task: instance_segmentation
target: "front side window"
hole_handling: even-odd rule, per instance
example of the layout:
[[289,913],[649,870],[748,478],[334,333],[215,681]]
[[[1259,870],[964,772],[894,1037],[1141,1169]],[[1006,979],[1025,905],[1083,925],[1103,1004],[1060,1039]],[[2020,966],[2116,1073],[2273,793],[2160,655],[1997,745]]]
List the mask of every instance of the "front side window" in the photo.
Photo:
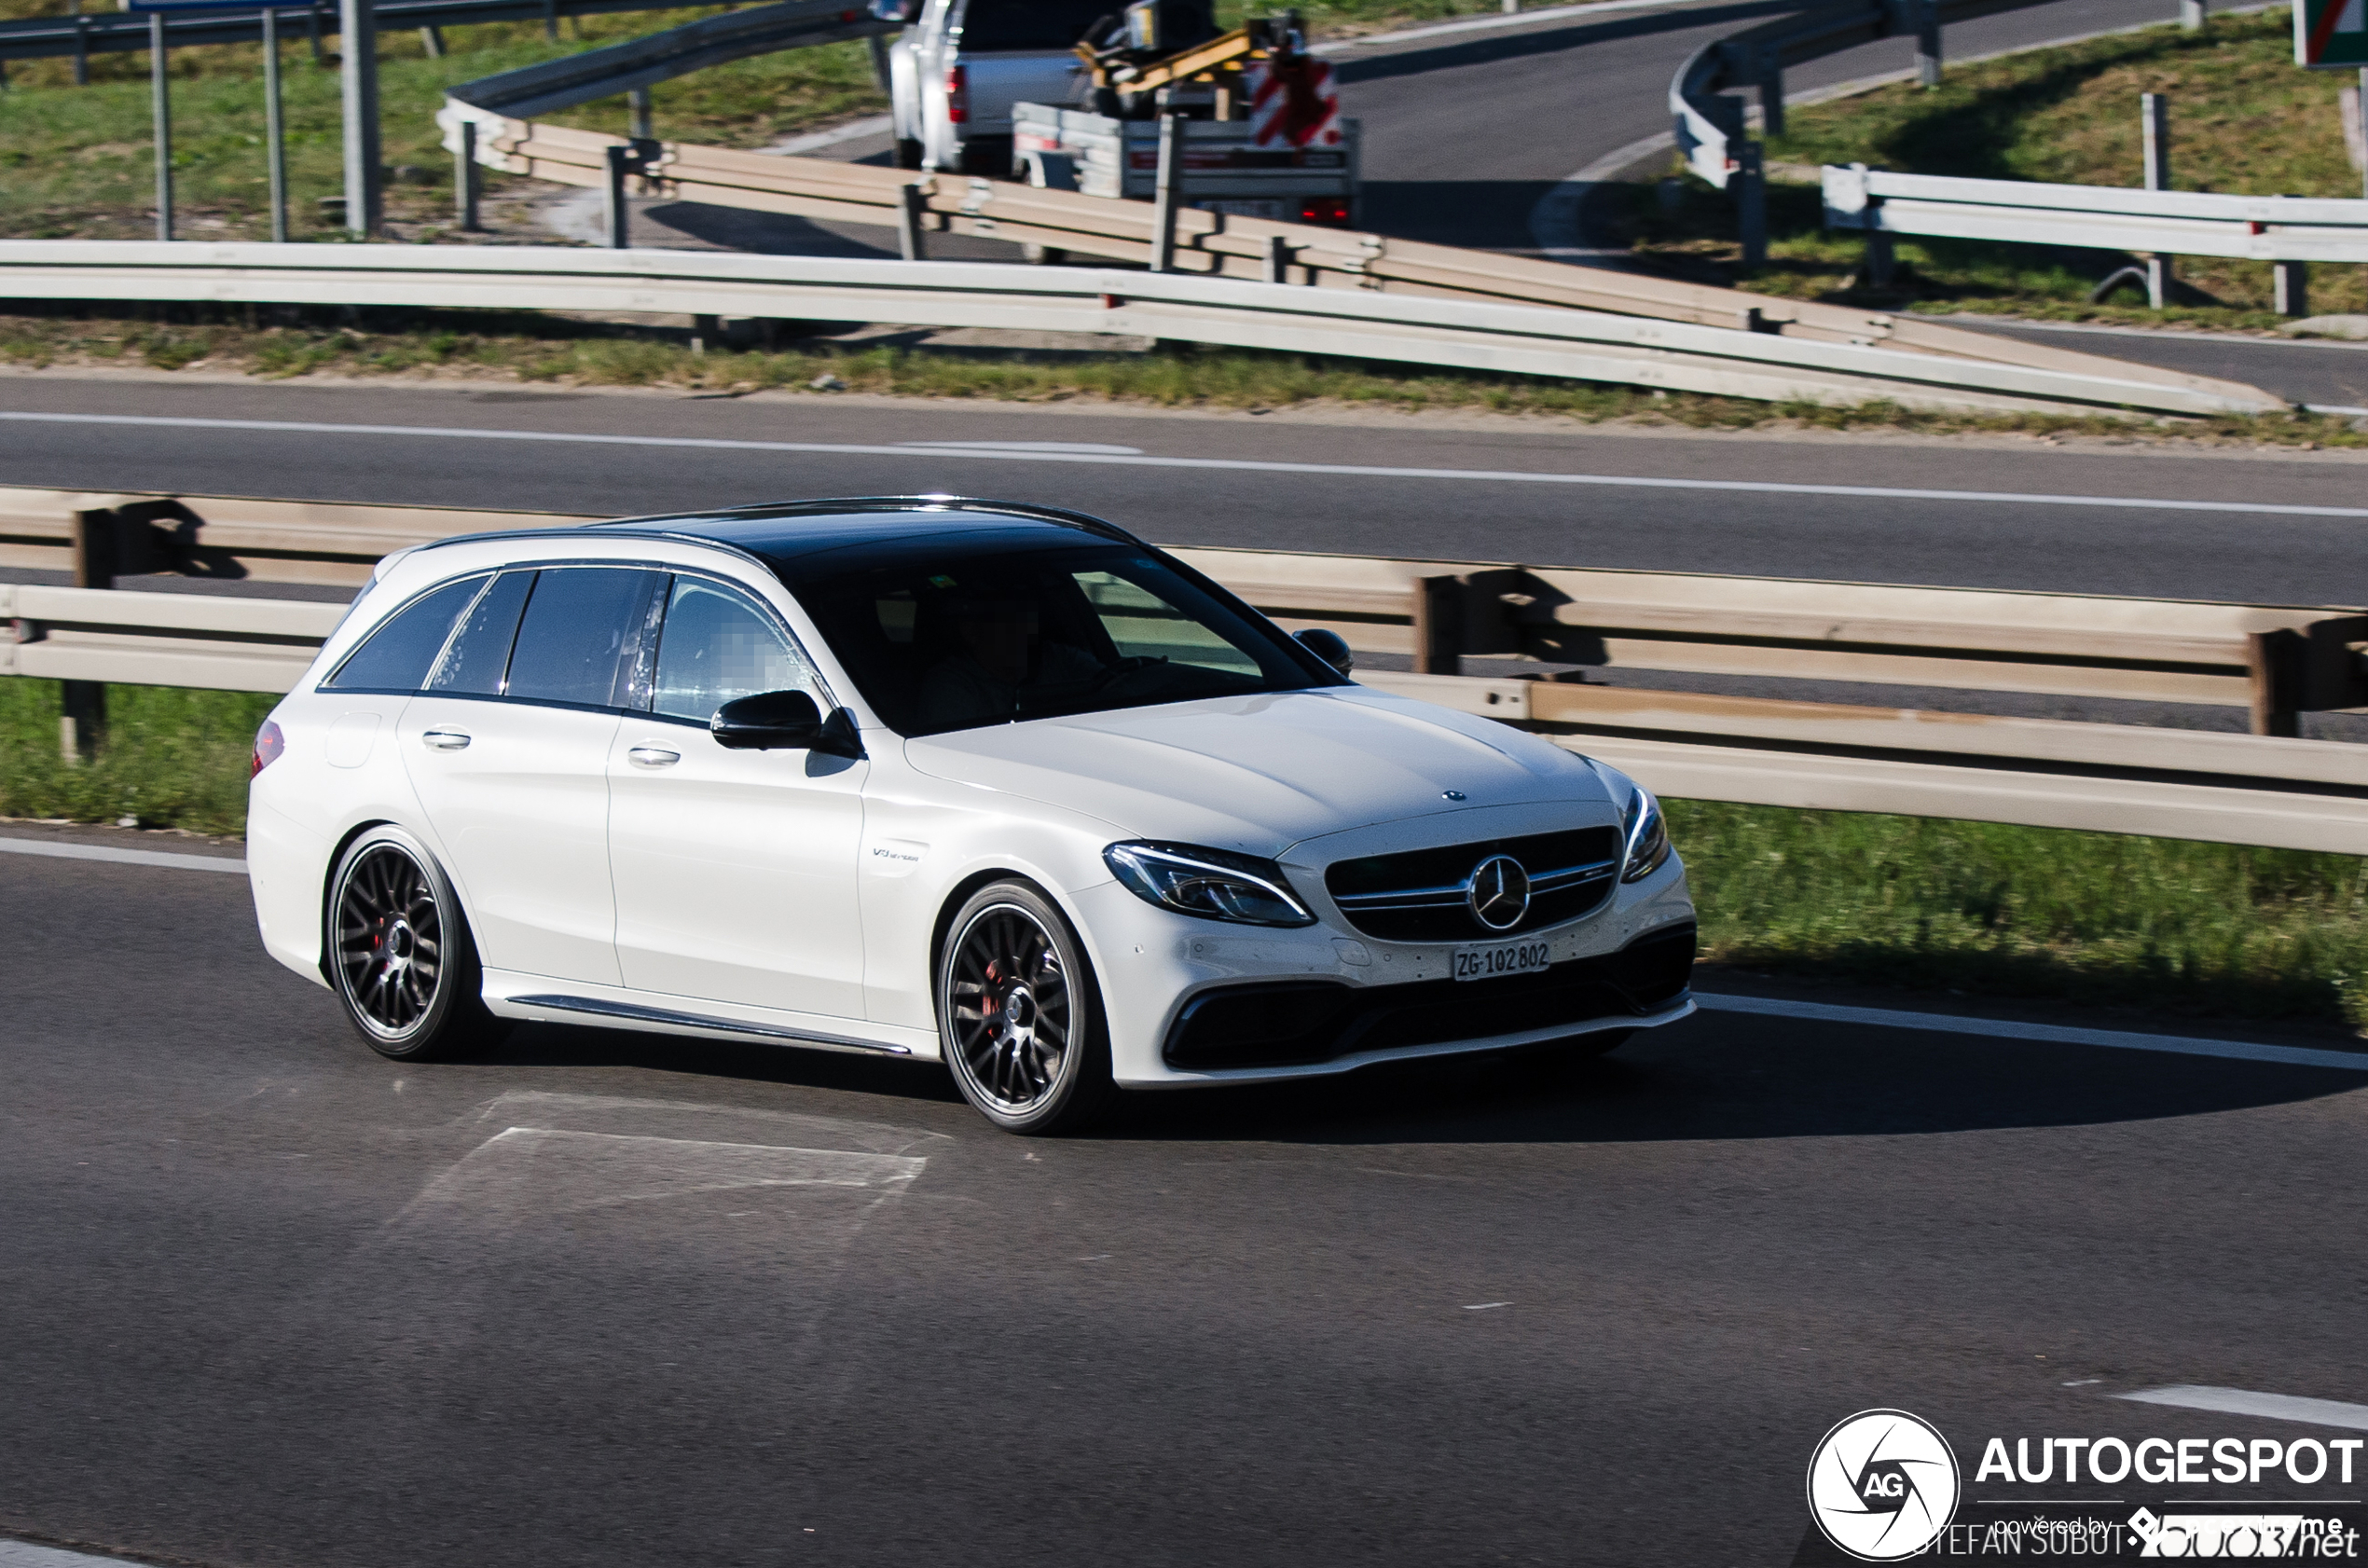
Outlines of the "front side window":
[[723,703],[743,696],[785,690],[807,690],[825,707],[806,663],[768,614],[742,594],[696,577],[675,578],[659,636],[651,705],[655,714],[706,723]]
[[429,591],[392,614],[366,638],[323,684],[325,689],[406,693],[416,692],[422,687],[459,619],[484,588],[489,578],[481,574],[447,584]]
[[1272,624],[1235,607],[1137,546],[1085,543],[997,553],[957,554],[940,538],[886,545],[869,565],[832,571],[833,555],[788,557],[778,569],[870,705],[898,733],[918,736],[1027,719],[1341,683]]

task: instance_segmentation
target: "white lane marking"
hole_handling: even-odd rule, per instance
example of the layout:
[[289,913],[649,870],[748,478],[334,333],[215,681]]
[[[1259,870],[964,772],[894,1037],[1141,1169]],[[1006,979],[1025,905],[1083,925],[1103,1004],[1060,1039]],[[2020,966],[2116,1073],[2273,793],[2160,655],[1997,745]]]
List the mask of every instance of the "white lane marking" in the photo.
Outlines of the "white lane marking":
[[2199,1385],[2175,1385],[2113,1396],[2123,1400],[2360,1430],[2368,1430],[2368,1405]]
[[1026,452],[1054,452],[1096,455],[1142,456],[1142,449],[1135,447],[1105,444],[1025,441],[982,441],[943,440],[904,442],[897,444],[902,447]]
[[121,1568],[129,1560],[43,1547],[22,1542],[0,1539],[0,1568],[88,1568],[91,1565],[104,1565],[108,1568]]
[[1309,51],[1328,59],[1343,51],[1452,34],[1497,30],[1572,20],[1584,20],[1594,15],[1642,9],[1677,8],[1695,4],[1700,0],[1601,0],[1595,3],[1464,20],[1315,45]]
[[1514,1303],[1510,1301],[1495,1301],[1463,1306],[1462,1310],[1475,1312],[1507,1307]]
[[0,852],[35,856],[217,872],[244,875],[248,870],[245,860],[120,848],[109,846],[0,836]]
[[832,129],[791,137],[758,150],[764,154],[780,156],[794,156],[855,140],[891,132],[894,126],[893,115],[881,114],[852,121]]
[[711,438],[175,417],[0,411],[0,421],[248,431],[271,433],[381,436],[820,455],[859,455],[1341,476],[1805,496],[2340,518],[2368,518],[2368,507],[1854,486],[1579,474],[1169,457],[1102,455],[1057,451],[842,443],[806,443]]
[[927,1158],[513,1126],[489,1139],[430,1182],[391,1222],[399,1228],[443,1210],[480,1222],[682,1198],[695,1194],[764,1188],[809,1187],[900,1190],[923,1173]]
[[2368,1053],[2259,1044],[2248,1042],[2054,1025],[1822,1003],[1699,993],[1693,997],[1700,1010],[1813,1021],[2213,1057],[2368,1073]]

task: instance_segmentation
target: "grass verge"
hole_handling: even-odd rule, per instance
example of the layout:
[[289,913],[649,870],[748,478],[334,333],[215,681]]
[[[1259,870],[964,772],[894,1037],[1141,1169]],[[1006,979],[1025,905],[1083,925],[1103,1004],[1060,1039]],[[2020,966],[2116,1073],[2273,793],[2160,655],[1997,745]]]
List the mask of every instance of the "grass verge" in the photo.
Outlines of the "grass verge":
[[0,681],[0,816],[114,822],[129,818],[143,827],[178,827],[209,833],[241,835],[244,828],[249,750],[255,731],[278,699],[268,695],[119,685],[108,687],[108,738],[96,761],[70,767],[61,760],[59,743],[60,683],[19,678]]
[[2368,861],[2351,857],[1962,821],[1676,801],[1668,805],[1672,833],[1687,863],[1701,911],[1704,957],[1789,975],[1874,984],[2368,1027]]
[[[2301,71],[2292,64],[2289,11],[2215,18],[2198,34],[2167,26],[1948,69],[1937,89],[1901,83],[1833,103],[1790,109],[1786,135],[1768,142],[1769,159],[1800,165],[1851,163],[1941,175],[2125,186],[2142,185],[2139,95],[2157,91],[2170,96],[2172,187],[2181,190],[2358,198],[2362,187],[2346,155],[2337,100],[2344,75]],[[2263,328],[2277,325],[2269,263],[2207,257],[2179,258],[2183,296],[2163,313],[2145,309],[2140,289],[2091,306],[2089,291],[2132,257],[2120,252],[1902,237],[1897,287],[1879,294],[1856,284],[1864,248],[1853,233],[1823,229],[1820,193],[1811,184],[1770,183],[1770,263],[1755,276],[1742,277],[1729,199],[1689,178],[1673,186],[1636,187],[1630,221],[1638,248],[1670,265],[1765,293],[1925,309],[2002,311],[2045,318]],[[2325,266],[2312,269],[2312,309],[2320,313],[2368,311],[2368,268]]]
[[[144,51],[92,56],[89,86],[75,87],[66,59],[12,63],[0,102],[0,238],[150,239],[154,218],[148,61]],[[399,239],[447,239],[449,163],[433,117],[447,89],[458,83],[652,34],[728,9],[711,7],[567,19],[556,42],[535,22],[488,23],[443,29],[445,55],[432,59],[418,30],[390,29],[379,34],[384,157],[398,177],[386,193],[391,231]],[[260,45],[219,45],[172,50],[175,199],[183,237],[221,240],[268,239]],[[886,109],[865,44],[851,41],[719,64],[654,87],[654,124],[662,138],[723,146],[763,147],[796,131]],[[324,62],[315,62],[297,26],[282,46],[293,239],[328,241],[338,235],[319,203],[342,191],[339,87],[332,35]],[[1484,0],[1298,0],[1318,37],[1497,9]],[[627,115],[622,96],[544,117],[549,122],[625,134]],[[67,0],[0,0],[0,19],[65,14]],[[551,187],[488,171],[489,200]],[[1279,8],[1248,0],[1220,0],[1225,22]]]
[[106,366],[240,373],[274,379],[312,374],[675,389],[716,395],[782,390],[818,396],[844,391],[911,396],[1033,402],[1095,401],[1161,406],[1262,410],[1332,405],[1405,411],[1462,410],[1724,431],[1826,430],[2083,436],[2127,444],[2143,439],[2228,444],[2368,447],[2368,432],[2343,419],[2299,414],[2168,420],[2114,416],[1971,415],[1926,412],[1879,403],[1847,408],[1766,403],[1517,376],[1389,366],[1308,355],[1174,343],[1145,352],[847,345],[814,337],[772,350],[693,353],[685,333],[515,312],[357,309],[347,325],[333,312],[186,306],[137,308],[18,305],[18,314],[0,314],[0,364],[30,369]]
[[[1674,801],[1667,808],[1701,910],[1704,957],[1789,975],[1914,988],[2141,1006],[2197,1014],[2368,1025],[2368,862],[2347,857],[1944,820]],[[57,683],[20,679],[0,681],[0,815],[142,823],[230,834],[242,832],[249,737],[276,700],[268,695],[111,686],[109,741],[95,763],[69,769],[57,759]]]

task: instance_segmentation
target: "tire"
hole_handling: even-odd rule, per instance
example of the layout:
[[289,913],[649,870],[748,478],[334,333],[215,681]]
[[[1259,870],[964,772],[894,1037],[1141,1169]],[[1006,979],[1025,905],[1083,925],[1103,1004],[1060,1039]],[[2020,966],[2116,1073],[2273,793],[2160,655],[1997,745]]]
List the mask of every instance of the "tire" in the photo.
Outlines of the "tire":
[[943,1057],[962,1095],[994,1124],[1016,1135],[1046,1135],[1077,1132],[1106,1110],[1114,1092],[1105,1023],[1092,968],[1066,918],[1036,887],[1011,879],[979,889],[956,911],[938,961],[935,989]]
[[340,858],[330,880],[324,914],[324,940],[330,979],[351,1026],[375,1052],[399,1062],[450,1060],[478,1052],[496,1042],[508,1026],[482,1003],[482,970],[457,894],[434,857],[411,834],[384,824],[360,834]]
[[916,171],[922,168],[924,156],[924,144],[918,138],[900,138],[895,141],[895,163],[898,168],[910,171]]

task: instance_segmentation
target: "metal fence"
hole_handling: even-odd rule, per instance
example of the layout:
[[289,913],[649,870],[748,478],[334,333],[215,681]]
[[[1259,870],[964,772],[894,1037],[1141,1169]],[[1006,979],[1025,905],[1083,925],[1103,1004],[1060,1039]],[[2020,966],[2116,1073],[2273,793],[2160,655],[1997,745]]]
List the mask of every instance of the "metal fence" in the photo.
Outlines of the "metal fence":
[[[1525,660],[1591,670],[1729,673],[2223,705],[2249,709],[2254,729],[2292,731],[2302,710],[2368,705],[2368,612],[2340,607],[2271,607],[1191,548],[1177,552],[1289,627],[1329,626],[1364,653],[1405,655],[1413,671],[1359,673],[1367,683],[1539,731],[1679,797],[1949,817],[2368,854],[2368,747],[2285,737],[1725,697],[1541,679],[1463,674],[1466,659]],[[299,679],[342,607],[284,600],[115,590],[117,578],[170,571],[246,582],[361,583],[382,552],[459,532],[580,518],[251,500],[0,490],[0,564],[74,573],[79,587],[0,585],[0,619],[14,623],[16,641],[0,643],[0,674],[283,692]]]
[[[818,321],[858,321],[1108,334],[1673,389],[1750,398],[1842,405],[1879,399],[1926,408],[2059,411],[2113,406],[2183,414],[2247,413],[2284,406],[2260,390],[2196,378],[2148,376],[2147,367],[2057,351],[2001,364],[1911,349],[1454,297],[1255,282],[1202,275],[976,263],[879,261],[713,252],[592,251],[548,247],[326,246],[127,241],[0,241],[0,297],[152,300],[639,311]],[[970,218],[974,231],[1031,231],[983,214]],[[804,208],[854,205],[843,199],[800,197]],[[1966,333],[1975,344],[2023,347]],[[1099,208],[1138,207],[1079,197]]]
[[[146,14],[86,9],[80,14],[0,21],[0,62],[48,58],[87,59],[93,54],[146,51],[151,46],[150,21]],[[378,32],[499,21],[541,21],[554,38],[558,18],[676,8],[683,0],[377,0],[374,8]],[[282,37],[301,31],[316,45],[341,27],[337,0],[313,0],[310,4],[258,6],[249,10],[191,10],[163,17],[167,47],[260,42],[262,34],[261,12],[268,7],[279,20]]]

